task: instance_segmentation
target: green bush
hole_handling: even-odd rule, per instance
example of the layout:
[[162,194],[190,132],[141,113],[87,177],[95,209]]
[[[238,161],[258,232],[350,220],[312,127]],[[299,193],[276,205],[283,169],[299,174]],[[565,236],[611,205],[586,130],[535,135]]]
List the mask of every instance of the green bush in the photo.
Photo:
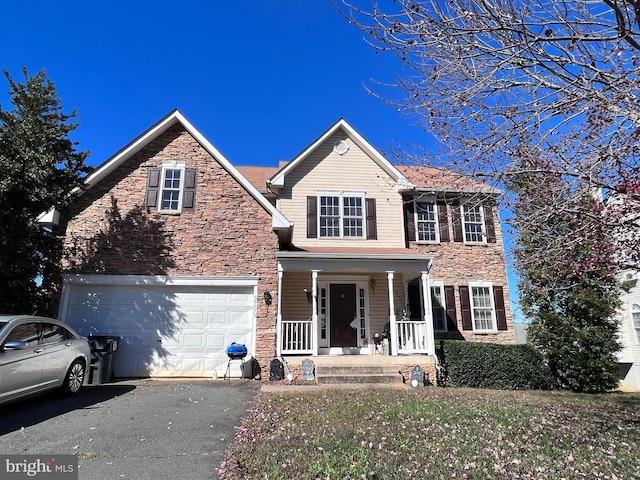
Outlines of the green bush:
[[442,371],[438,379],[439,385],[479,388],[514,390],[547,389],[553,388],[553,381],[550,371],[543,361],[542,355],[533,347],[529,345],[502,345],[490,343],[477,343],[453,340],[447,340],[441,342],[437,352]]

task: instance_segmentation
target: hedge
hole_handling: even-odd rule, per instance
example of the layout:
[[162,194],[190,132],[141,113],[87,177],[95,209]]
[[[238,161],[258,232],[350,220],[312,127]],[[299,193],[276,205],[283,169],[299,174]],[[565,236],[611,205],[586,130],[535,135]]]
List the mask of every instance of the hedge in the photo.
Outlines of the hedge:
[[544,362],[541,354],[531,345],[504,345],[489,343],[479,343],[455,340],[443,340],[437,350],[438,358],[441,367],[437,377],[438,385],[447,386],[513,390],[547,390],[553,388],[553,382],[551,374]]

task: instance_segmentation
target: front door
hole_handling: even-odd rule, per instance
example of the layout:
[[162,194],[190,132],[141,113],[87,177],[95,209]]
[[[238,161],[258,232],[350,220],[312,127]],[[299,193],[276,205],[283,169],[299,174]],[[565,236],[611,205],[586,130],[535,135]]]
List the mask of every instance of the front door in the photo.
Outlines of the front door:
[[357,330],[350,325],[357,316],[356,291],[356,284],[331,284],[330,287],[330,341],[332,347],[353,347],[357,346]]

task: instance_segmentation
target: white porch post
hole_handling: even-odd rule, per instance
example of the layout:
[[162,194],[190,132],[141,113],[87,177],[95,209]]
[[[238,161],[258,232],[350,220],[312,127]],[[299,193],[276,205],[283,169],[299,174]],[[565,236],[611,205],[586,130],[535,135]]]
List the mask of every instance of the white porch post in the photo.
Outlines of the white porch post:
[[398,335],[396,321],[394,299],[394,286],[393,288],[394,272],[392,271],[387,271],[388,286],[389,296],[389,307],[390,329],[390,333],[391,337],[390,342],[390,347],[391,355],[396,356],[398,355]]
[[279,261],[277,267],[278,270],[277,275],[278,283],[277,304],[276,327],[276,356],[281,358],[282,352],[282,292],[283,268]]
[[318,348],[319,344],[318,339],[318,307],[317,303],[318,285],[318,270],[312,270],[312,346],[313,356],[318,356]]
[[421,282],[424,310],[423,315],[426,325],[426,342],[427,352],[430,356],[435,354],[435,348],[434,331],[432,313],[432,302],[430,292],[430,288],[429,271],[421,271]]

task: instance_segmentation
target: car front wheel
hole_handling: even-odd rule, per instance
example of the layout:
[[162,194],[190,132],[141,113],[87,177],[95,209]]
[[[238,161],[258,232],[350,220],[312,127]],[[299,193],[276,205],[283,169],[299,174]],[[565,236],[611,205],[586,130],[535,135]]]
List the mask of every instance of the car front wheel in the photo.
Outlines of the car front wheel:
[[74,395],[78,393],[83,385],[85,374],[85,367],[83,362],[79,360],[75,360],[70,366],[64,380],[63,389],[66,393],[70,395]]

